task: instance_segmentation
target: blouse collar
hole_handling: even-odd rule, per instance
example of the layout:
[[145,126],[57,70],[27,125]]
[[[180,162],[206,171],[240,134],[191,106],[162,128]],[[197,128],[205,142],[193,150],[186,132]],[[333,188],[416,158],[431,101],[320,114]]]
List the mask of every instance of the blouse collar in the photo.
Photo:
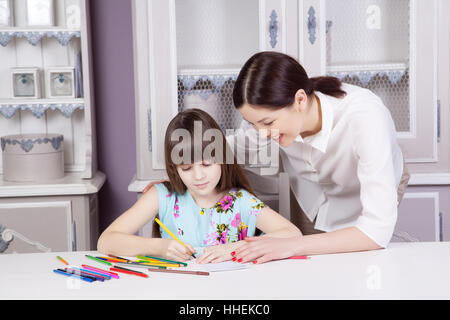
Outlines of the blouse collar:
[[322,127],[320,131],[313,135],[303,138],[299,134],[295,139],[296,142],[300,142],[309,145],[314,148],[325,154],[332,128],[334,115],[333,114],[333,107],[330,102],[326,95],[319,92],[315,92],[319,99],[321,108],[322,116]]

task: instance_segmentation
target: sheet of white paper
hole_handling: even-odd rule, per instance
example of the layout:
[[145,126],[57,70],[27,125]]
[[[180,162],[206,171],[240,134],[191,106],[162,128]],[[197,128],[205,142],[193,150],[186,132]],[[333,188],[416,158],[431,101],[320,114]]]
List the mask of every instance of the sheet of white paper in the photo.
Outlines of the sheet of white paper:
[[[231,271],[249,268],[248,264],[237,263],[233,261],[225,261],[227,262],[215,263],[201,264],[201,266],[205,271],[212,272]],[[197,266],[200,266],[200,264],[197,264]]]

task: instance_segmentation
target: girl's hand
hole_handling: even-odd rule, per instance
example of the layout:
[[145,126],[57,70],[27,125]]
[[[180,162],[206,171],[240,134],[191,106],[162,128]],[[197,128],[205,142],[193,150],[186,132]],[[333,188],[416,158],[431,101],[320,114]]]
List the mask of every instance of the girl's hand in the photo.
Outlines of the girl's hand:
[[277,238],[266,237],[262,236],[263,237],[255,237],[245,238],[245,244],[240,247],[236,251],[231,253],[235,261],[244,263],[252,261],[255,264],[259,264],[273,260],[284,259],[298,254],[299,240],[300,242],[301,237]]
[[222,244],[208,247],[204,249],[202,255],[195,261],[198,263],[217,263],[227,261],[232,259],[231,252],[233,252],[242,245],[244,244],[244,241],[235,242],[230,244]]
[[143,190],[142,193],[146,193],[152,186],[166,181],[169,181],[169,179],[164,179],[162,180],[150,182]]
[[186,261],[191,258],[191,254],[195,252],[195,249],[189,244],[184,243],[187,246],[184,246],[177,241],[173,239],[161,239],[161,255],[165,258],[172,260],[179,261]]

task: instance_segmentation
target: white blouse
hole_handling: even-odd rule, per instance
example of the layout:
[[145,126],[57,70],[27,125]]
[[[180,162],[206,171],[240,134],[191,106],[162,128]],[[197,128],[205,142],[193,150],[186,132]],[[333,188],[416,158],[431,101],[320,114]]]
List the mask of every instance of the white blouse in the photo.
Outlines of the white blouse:
[[279,147],[284,169],[289,175],[291,188],[298,202],[310,221],[315,221],[315,229],[327,232],[355,226],[382,247],[386,247],[391,239],[397,218],[397,192],[403,169],[403,155],[397,142],[395,126],[389,111],[378,96],[366,89],[344,83],[342,89],[348,94],[343,98],[336,98],[316,92],[322,108],[322,128],[320,132],[304,139],[300,136],[288,147]]

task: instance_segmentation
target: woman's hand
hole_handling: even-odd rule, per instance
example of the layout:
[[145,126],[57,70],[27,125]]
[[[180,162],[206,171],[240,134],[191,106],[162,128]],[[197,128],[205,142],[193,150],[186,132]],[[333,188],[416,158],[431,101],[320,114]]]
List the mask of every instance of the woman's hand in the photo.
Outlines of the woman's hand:
[[152,186],[166,181],[169,181],[169,179],[164,179],[162,180],[150,182],[143,190],[142,193],[146,193]]
[[208,247],[204,249],[202,255],[196,259],[197,263],[217,263],[227,261],[232,259],[231,253],[241,246],[246,243],[243,241],[239,241],[229,244],[221,244],[213,246]]
[[185,247],[177,241],[173,239],[159,239],[161,242],[160,248],[161,252],[161,255],[165,258],[172,260],[179,261],[186,261],[191,258],[191,254],[195,252],[195,249],[189,244],[185,243]]
[[245,238],[245,244],[244,244],[234,252],[231,253],[235,261],[244,263],[252,261],[255,264],[259,264],[273,260],[284,259],[298,254],[299,243],[302,236],[286,238],[275,238],[262,236],[260,237],[255,237]]

